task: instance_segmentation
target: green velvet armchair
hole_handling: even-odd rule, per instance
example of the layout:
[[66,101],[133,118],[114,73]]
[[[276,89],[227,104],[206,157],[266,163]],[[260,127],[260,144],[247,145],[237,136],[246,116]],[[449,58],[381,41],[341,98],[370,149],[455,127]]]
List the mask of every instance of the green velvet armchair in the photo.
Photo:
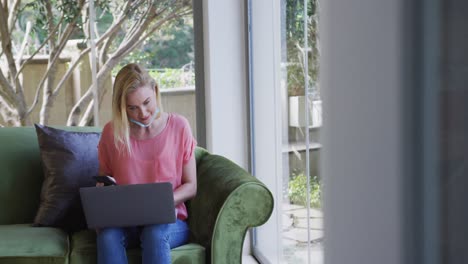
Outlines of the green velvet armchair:
[[[33,127],[21,127],[19,128],[0,128],[0,264],[51,263],[89,264],[96,263],[95,233],[91,230],[81,230],[74,232],[68,232],[55,227],[35,227],[31,226],[39,204],[43,175],[41,160],[36,134]],[[173,263],[241,263],[243,242],[249,228],[264,224],[269,218],[273,209],[273,198],[269,190],[259,181],[243,169],[224,157],[212,154],[201,148],[196,148],[198,187],[197,196],[187,203],[191,236],[188,244],[172,249],[171,254]],[[130,263],[141,263],[140,249],[128,249],[127,254]],[[100,129],[88,127],[63,128],[79,132],[99,131]]]

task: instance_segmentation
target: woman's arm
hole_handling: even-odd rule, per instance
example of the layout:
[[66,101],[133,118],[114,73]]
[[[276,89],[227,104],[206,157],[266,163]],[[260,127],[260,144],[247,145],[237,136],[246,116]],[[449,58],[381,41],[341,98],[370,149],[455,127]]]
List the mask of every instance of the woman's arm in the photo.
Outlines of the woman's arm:
[[195,197],[197,189],[196,166],[195,155],[192,155],[191,159],[183,166],[182,183],[174,192],[174,201],[176,206],[181,203],[186,201],[194,197]]

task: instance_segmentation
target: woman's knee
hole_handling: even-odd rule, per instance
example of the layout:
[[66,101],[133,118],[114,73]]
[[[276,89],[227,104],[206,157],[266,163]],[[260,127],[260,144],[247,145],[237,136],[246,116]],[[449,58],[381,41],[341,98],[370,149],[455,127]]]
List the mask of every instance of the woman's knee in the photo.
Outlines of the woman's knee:
[[147,242],[154,243],[167,242],[168,240],[168,225],[164,224],[159,224],[161,225],[149,225],[144,227],[142,231],[142,235],[141,239],[143,243]]
[[100,231],[97,236],[98,245],[99,244],[106,244],[108,245],[114,243],[121,243],[124,239],[124,233],[122,229],[120,228],[107,228],[100,230]]

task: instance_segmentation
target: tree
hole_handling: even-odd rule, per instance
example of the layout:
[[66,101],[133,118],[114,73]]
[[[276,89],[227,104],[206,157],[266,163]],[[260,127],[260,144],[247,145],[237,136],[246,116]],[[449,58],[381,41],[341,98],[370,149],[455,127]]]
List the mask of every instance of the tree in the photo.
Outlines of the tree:
[[[89,26],[98,27],[89,23],[88,5],[90,0],[42,0],[36,1],[6,0],[0,0],[0,39],[1,43],[0,62],[7,65],[0,69],[0,114],[7,126],[28,125],[31,113],[35,108],[40,106],[40,124],[47,124],[54,101],[75,68],[90,51],[89,47],[85,48],[70,64],[64,76],[57,76],[58,59],[64,50],[67,41],[80,34],[89,39]],[[95,0],[97,13],[111,18],[109,26],[101,30],[97,30],[96,46],[98,70],[97,77],[97,86],[100,103],[105,92],[105,82],[109,77],[113,68],[128,54],[134,50],[163,25],[173,20],[186,16],[192,12],[190,0],[139,0],[125,1]],[[28,105],[25,99],[23,87],[20,80],[25,65],[40,53],[44,53],[48,57],[47,69],[42,78],[41,82],[35,88],[35,97],[32,104]],[[87,125],[92,118],[93,101],[91,86],[78,101],[69,114],[67,125]],[[30,56],[23,58],[29,38],[34,38],[38,45],[31,47],[32,51]],[[29,26],[33,21],[35,26]],[[26,20],[31,23],[22,23]]]
[[[304,78],[305,72],[304,57],[308,55],[308,69],[307,76],[309,89],[314,93],[314,97],[319,96],[318,84],[319,58],[318,19],[318,11],[319,5],[317,0],[307,0],[307,17],[305,21],[304,16],[304,0],[286,0],[286,27],[287,65],[288,93],[290,96],[297,95],[304,95]],[[304,22],[307,21],[307,37],[308,47],[304,48]]]
[[129,62],[138,61],[147,68],[153,69],[157,68],[158,69],[165,68],[178,69],[189,63],[193,62],[194,58],[194,47],[193,24],[193,20],[189,19],[179,19],[179,21],[174,20],[167,24],[147,40],[145,42],[141,49],[131,52],[129,56],[122,60],[119,64],[124,65]]

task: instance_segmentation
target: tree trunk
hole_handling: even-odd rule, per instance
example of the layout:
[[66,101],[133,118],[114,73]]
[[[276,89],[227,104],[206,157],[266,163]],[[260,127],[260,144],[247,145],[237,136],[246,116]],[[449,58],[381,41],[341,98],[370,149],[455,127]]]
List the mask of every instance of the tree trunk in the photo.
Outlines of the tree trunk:
[[[86,92],[79,101],[73,108],[70,113],[67,122],[67,126],[75,126],[84,122],[79,119],[85,118],[87,122],[93,116],[91,115],[87,117],[83,117],[80,115],[84,114],[89,104],[93,98],[92,86],[90,86]],[[106,89],[105,85],[106,81],[110,76],[113,67],[115,67],[119,60],[115,58],[110,58],[106,64],[102,66],[98,74],[97,73],[98,92],[99,102],[102,102],[102,97],[105,93],[105,89]]]
[[[42,107],[41,105],[40,116],[40,124],[45,125],[49,123],[50,112],[53,106],[56,97],[53,93],[53,86],[58,67],[56,63],[50,66],[50,64],[48,65],[51,67],[48,74],[46,82],[44,85]],[[52,57],[53,52],[50,56]]]
[[2,118],[5,125],[8,126],[19,126],[21,125],[21,121],[17,111],[6,102],[0,97],[0,114]]
[[16,107],[18,114],[19,120],[21,124],[21,126],[30,125],[31,125],[30,119],[28,114],[27,113],[27,105],[23,94],[19,94],[21,95],[17,95],[17,99],[16,101],[17,103],[17,107]]

